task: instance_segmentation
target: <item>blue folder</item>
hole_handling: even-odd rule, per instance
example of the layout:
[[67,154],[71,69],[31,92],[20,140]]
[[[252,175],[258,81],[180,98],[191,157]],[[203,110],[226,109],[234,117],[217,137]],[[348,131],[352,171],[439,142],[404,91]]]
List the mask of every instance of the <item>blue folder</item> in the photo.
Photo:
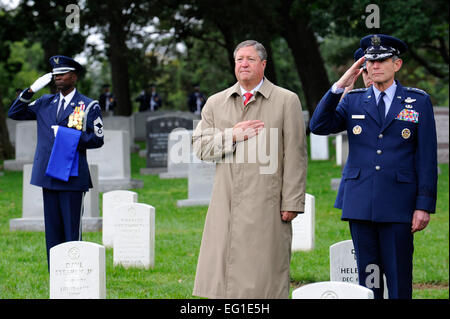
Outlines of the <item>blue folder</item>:
[[70,128],[59,126],[48,164],[45,175],[64,181],[68,181],[70,176],[78,176],[78,162],[79,156],[77,148],[81,134],[81,131]]

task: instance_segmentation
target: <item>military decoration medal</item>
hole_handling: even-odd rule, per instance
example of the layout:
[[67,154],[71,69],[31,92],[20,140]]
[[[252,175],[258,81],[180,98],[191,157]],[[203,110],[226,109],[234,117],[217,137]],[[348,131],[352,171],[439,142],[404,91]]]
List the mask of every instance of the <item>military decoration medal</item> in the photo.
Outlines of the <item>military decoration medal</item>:
[[78,130],[81,130],[82,128],[83,119],[85,106],[83,102],[81,100],[79,103],[79,106],[75,107],[74,111],[69,117],[68,126],[69,128],[73,127]]

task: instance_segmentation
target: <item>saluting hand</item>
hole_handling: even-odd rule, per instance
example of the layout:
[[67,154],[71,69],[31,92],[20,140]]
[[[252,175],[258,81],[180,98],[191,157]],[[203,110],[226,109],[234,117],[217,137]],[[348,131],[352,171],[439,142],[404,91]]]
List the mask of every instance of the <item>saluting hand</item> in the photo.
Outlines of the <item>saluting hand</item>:
[[47,85],[51,81],[53,76],[51,72],[50,72],[38,78],[30,87],[31,91],[35,93]]
[[363,56],[352,65],[336,83],[337,87],[341,88],[345,88],[354,84],[356,80],[363,71],[361,67],[364,62],[365,58],[364,56]]

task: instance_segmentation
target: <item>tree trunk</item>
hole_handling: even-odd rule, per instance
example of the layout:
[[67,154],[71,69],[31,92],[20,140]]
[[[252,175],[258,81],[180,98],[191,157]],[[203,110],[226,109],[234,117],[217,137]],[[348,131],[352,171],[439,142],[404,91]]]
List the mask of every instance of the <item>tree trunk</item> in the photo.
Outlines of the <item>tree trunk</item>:
[[308,18],[298,19],[293,19],[289,13],[289,7],[284,6],[282,12],[281,22],[283,25],[283,36],[286,40],[292,52],[298,74],[302,84],[303,91],[306,101],[306,107],[311,116],[320,100],[330,87],[330,85],[324,64],[322,59],[317,41],[313,31],[308,25]]
[[111,72],[113,92],[115,96],[116,104],[114,110],[114,115],[128,116],[132,114],[132,106],[130,98],[128,62],[127,57],[128,48],[125,41],[126,37],[123,25],[117,22],[111,14],[108,39],[109,47],[109,52],[108,56],[111,67]]
[[3,106],[2,100],[2,96],[0,94],[0,160],[6,159],[10,159],[14,158],[15,152],[14,148],[11,143],[9,137],[9,133],[7,128],[6,119],[6,113]]

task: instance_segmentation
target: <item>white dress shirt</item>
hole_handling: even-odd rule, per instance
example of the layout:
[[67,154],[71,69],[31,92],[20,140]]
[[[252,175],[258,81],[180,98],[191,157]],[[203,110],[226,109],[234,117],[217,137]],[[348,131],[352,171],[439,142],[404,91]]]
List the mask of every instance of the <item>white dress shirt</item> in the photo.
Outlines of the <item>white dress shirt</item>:
[[254,96],[257,91],[261,86],[263,84],[264,78],[263,78],[256,87],[249,91],[247,91],[241,86],[240,85],[241,93],[243,101],[245,101],[245,97],[244,94],[248,92],[252,94]]
[[58,106],[57,115],[58,113],[63,99],[65,100],[64,109],[65,110],[70,102],[74,96],[76,92],[76,91],[75,87],[74,90],[67,95],[65,96],[62,95],[62,93],[60,93],[60,97]]

